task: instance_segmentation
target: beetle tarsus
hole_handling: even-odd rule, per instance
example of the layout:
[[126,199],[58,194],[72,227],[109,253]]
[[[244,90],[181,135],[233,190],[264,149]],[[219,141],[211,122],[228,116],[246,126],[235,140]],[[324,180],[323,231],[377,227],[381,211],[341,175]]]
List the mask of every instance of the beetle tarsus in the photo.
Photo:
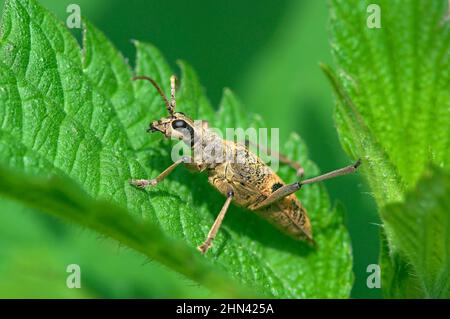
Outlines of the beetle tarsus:
[[205,254],[208,249],[212,246],[212,238],[207,238],[204,243],[198,246],[197,249],[203,254]]
[[143,179],[132,179],[131,181],[130,179],[130,184],[138,188],[140,188],[142,189],[148,186],[155,186],[157,183],[158,182],[154,179],[149,180]]

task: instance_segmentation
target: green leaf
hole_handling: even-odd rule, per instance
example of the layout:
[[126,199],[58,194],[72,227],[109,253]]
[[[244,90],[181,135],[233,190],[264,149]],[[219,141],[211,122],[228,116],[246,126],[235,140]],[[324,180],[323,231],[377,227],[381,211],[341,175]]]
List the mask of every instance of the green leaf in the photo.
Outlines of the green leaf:
[[332,39],[331,44],[338,67],[336,79],[339,83],[338,95],[339,100],[336,112],[336,121],[342,143],[348,152],[356,156],[364,156],[366,163],[363,168],[374,193],[375,198],[380,206],[401,198],[407,188],[411,190],[430,162],[440,166],[448,167],[450,135],[448,128],[450,124],[450,93],[448,89],[450,81],[449,53],[450,35],[448,21],[444,21],[446,10],[446,0],[435,1],[417,0],[405,2],[399,1],[378,1],[381,11],[381,19],[382,27],[371,29],[366,26],[366,20],[369,15],[366,10],[371,1],[349,1],[333,0],[330,7]]
[[[381,28],[368,28],[366,21],[374,12],[367,9],[371,1],[356,1],[330,0],[331,45],[337,65],[336,73],[327,66],[322,66],[337,95],[335,120],[342,145],[349,154],[363,158],[362,171],[368,180],[385,226],[382,238],[387,240],[381,253],[384,292],[388,296],[441,296],[442,291],[433,286],[435,282],[428,277],[429,266],[419,266],[404,256],[423,256],[429,244],[424,242],[416,246],[405,247],[408,234],[396,227],[392,230],[389,223],[395,218],[395,225],[410,225],[416,229],[433,227],[427,218],[418,219],[419,213],[428,216],[434,216],[433,207],[439,207],[439,198],[429,197],[429,204],[414,210],[417,214],[399,209],[391,213],[388,204],[403,202],[408,207],[408,199],[404,194],[415,189],[420,177],[426,174],[429,164],[449,170],[450,118],[450,77],[449,56],[450,32],[448,19],[445,19],[447,2],[443,0],[430,2],[425,0],[401,1],[379,1]],[[423,192],[432,194],[436,189],[430,182],[427,189],[417,185]],[[437,250],[435,258],[447,259],[444,250]],[[418,288],[417,279],[421,282]],[[443,240],[440,236],[438,242]]]
[[[152,86],[142,81],[131,82],[132,73],[152,76],[168,91],[169,77],[172,72],[160,52],[153,46],[136,41],[136,67],[133,71],[104,35],[86,21],[82,51],[67,29],[33,0],[7,1],[3,15],[0,49],[0,124],[0,162],[14,172],[4,171],[1,192],[38,208],[110,236],[210,288],[229,295],[242,294],[230,280],[228,286],[224,284],[223,270],[236,281],[252,287],[255,293],[278,297],[348,297],[352,283],[350,242],[342,220],[342,207],[332,208],[325,190],[320,184],[306,187],[299,195],[310,214],[318,247],[313,249],[284,235],[254,214],[236,207],[231,208],[217,237],[213,249],[206,254],[206,260],[198,254],[192,254],[192,250],[203,241],[225,199],[209,186],[205,176],[188,172],[183,168],[178,169],[157,187],[143,191],[130,186],[129,178],[145,178],[154,176],[170,165],[170,143],[157,134],[144,134],[149,122],[165,115],[164,105]],[[194,71],[187,63],[179,62],[181,70],[180,88],[177,94],[177,109],[195,118],[205,119],[222,130],[226,127],[263,127],[263,121],[255,115],[240,116],[245,113],[237,98],[229,90],[225,91],[220,113],[214,113]],[[299,160],[311,175],[319,174],[318,169],[308,160],[305,146],[294,134],[281,149],[290,157]],[[283,166],[279,173],[286,181],[296,181],[295,171]],[[30,176],[36,174],[56,177],[49,182]],[[16,175],[17,170],[28,175]],[[217,276],[211,272],[217,268]]]
[[[181,273],[213,290],[217,290],[229,296],[240,297],[248,297],[253,295],[232,285],[227,277],[206,263],[195,250],[186,246],[183,242],[171,240],[164,235],[159,228],[145,220],[140,220],[129,214],[126,210],[104,201],[97,201],[91,198],[69,180],[55,177],[49,180],[11,172],[0,167],[0,192],[7,197],[19,200],[26,205],[40,210],[44,210],[64,219],[97,231],[108,236]],[[26,187],[23,186],[26,180]]]
[[[102,236],[101,241],[98,234],[63,222],[47,214],[42,214],[13,201],[1,198],[0,203],[3,214],[0,214],[0,298],[120,298],[125,296],[129,298],[196,298],[215,297],[207,289],[155,262],[148,262],[145,256]],[[81,267],[81,289],[67,289],[67,266],[76,263]]]
[[[418,182],[415,190],[408,192],[404,203],[390,204],[382,210],[381,215],[396,241],[399,251],[408,261],[417,275],[417,290],[424,294],[420,297],[431,298],[450,298],[450,214],[448,209],[450,205],[450,175],[444,170],[435,168],[430,171]],[[409,292],[406,289],[402,291]]]
[[414,271],[410,263],[402,256],[400,254],[391,252],[384,232],[380,232],[381,244],[380,261],[382,286],[384,298],[422,298],[423,296],[416,276],[411,275]]

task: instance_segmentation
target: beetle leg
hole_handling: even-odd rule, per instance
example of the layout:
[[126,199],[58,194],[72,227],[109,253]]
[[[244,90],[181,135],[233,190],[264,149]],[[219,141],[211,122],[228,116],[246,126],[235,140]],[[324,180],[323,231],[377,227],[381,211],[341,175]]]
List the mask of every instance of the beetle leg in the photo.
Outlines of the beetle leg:
[[360,165],[361,163],[361,159],[359,159],[352,165],[346,166],[346,167],[329,172],[319,176],[301,181],[300,184],[303,185],[314,183],[325,180],[344,175],[355,172]]
[[183,163],[186,164],[190,164],[192,159],[188,156],[183,156],[172,164],[160,174],[155,178],[150,180],[146,179],[134,179],[130,180],[130,184],[131,184],[139,188],[144,188],[148,186],[155,186],[171,173],[176,167]]
[[[289,158],[284,155],[280,153],[274,153],[278,158],[280,161],[281,162],[290,166],[294,169],[296,170],[296,172],[297,176],[302,177],[303,177],[304,173],[304,169],[300,163],[289,159]],[[272,151],[271,154],[272,156]]]
[[219,229],[227,211],[234,195],[233,191],[230,190],[227,195],[227,198],[214,223],[211,228],[204,243],[199,246],[198,245],[198,250],[203,254],[210,248],[215,237]]
[[299,190],[303,185],[317,182],[325,180],[344,175],[355,172],[358,167],[361,163],[361,160],[359,160],[353,164],[340,169],[335,170],[325,174],[312,178],[286,185],[281,187],[275,191],[269,196],[260,202],[255,205],[250,207],[253,211],[269,205]]

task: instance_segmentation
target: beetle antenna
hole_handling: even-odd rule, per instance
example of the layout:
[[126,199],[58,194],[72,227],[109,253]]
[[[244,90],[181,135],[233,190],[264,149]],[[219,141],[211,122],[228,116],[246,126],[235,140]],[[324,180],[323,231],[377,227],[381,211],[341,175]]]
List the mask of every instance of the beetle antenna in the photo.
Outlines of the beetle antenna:
[[171,96],[170,105],[172,109],[172,113],[176,106],[176,96],[175,98],[176,84],[175,86],[176,77],[177,76],[173,75],[170,77],[171,87]]
[[160,95],[163,99],[167,109],[170,115],[173,115],[173,106],[169,101],[161,88],[156,82],[156,81],[149,77],[145,76],[136,76],[131,79],[133,80],[146,80],[150,82],[157,90]]

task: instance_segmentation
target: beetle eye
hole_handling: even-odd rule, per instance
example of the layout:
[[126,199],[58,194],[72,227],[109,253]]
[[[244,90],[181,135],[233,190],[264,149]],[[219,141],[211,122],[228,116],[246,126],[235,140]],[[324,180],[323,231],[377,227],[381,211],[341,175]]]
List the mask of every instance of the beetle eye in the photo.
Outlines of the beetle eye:
[[174,129],[181,128],[185,128],[187,127],[187,123],[183,120],[176,120],[172,122],[172,126]]

